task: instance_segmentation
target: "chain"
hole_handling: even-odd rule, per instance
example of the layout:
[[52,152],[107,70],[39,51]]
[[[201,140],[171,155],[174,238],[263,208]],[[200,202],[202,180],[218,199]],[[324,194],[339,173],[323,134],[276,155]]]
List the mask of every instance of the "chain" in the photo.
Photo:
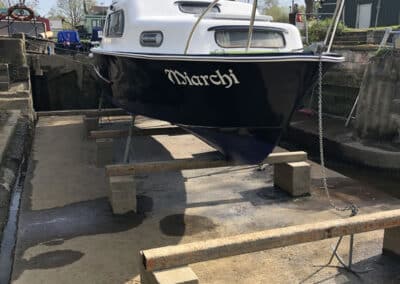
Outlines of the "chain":
[[358,215],[359,208],[355,204],[351,203],[344,207],[338,207],[335,203],[331,197],[330,192],[328,186],[326,170],[325,164],[324,149],[324,143],[323,139],[324,135],[323,126],[323,119],[322,112],[323,108],[322,103],[322,88],[323,66],[322,61],[320,58],[318,72],[319,72],[318,77],[318,110],[319,132],[319,137],[320,159],[321,166],[322,182],[323,188],[325,192],[331,207],[338,211],[342,212],[347,211],[351,211],[351,217]]

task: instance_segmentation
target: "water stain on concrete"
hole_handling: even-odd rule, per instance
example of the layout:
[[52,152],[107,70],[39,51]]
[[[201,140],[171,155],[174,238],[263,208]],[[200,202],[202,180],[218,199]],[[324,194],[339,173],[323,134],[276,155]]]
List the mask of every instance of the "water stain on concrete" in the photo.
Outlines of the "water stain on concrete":
[[171,236],[182,236],[187,235],[191,236],[205,231],[211,231],[216,228],[216,224],[210,219],[206,217],[202,216],[191,215],[179,214],[171,215],[164,218],[160,221],[160,228],[162,232],[166,235]]
[[28,260],[22,259],[19,264],[22,269],[18,269],[14,275],[17,279],[21,273],[26,270],[45,269],[51,269],[66,266],[71,264],[81,259],[85,255],[81,252],[72,250],[56,250],[49,252],[43,253],[33,257]]
[[48,246],[55,246],[62,245],[65,241],[62,239],[55,239],[57,240],[53,240],[43,243],[43,245]]
[[144,214],[152,211],[153,209],[153,205],[154,203],[152,198],[144,195],[137,195],[137,213],[140,214]]

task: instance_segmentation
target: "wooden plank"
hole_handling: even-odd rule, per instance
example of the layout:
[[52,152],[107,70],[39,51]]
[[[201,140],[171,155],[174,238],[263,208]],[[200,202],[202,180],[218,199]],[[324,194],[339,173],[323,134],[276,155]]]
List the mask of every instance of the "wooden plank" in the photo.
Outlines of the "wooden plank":
[[382,229],[387,228],[400,227],[400,209],[389,211],[381,212],[344,219],[334,220],[269,230],[223,238],[202,241],[198,242],[152,249],[141,251],[142,260],[145,266],[146,271],[155,271],[216,259],[282,247],[321,240]]
[[[218,157],[205,159],[188,158],[186,159],[177,159],[169,161],[146,162],[133,164],[122,164],[106,166],[106,171],[109,176],[124,175],[133,175],[137,173],[145,173],[165,171],[175,171],[197,169],[223,167],[239,165],[240,164],[225,160]],[[297,152],[291,152],[273,153],[263,162],[269,164],[273,164],[291,162],[298,162],[307,160],[307,153],[302,151]]]
[[[187,132],[181,128],[177,127],[161,127],[159,128],[135,128],[133,131],[133,136],[145,136],[166,135],[178,135],[187,134]],[[110,138],[119,138],[128,136],[130,130],[126,129],[121,130],[109,130],[91,131],[89,138],[95,139]]]
[[[96,109],[85,109],[81,110],[74,110],[52,111],[44,111],[36,112],[36,113],[38,117],[55,116],[67,116],[82,115],[91,117],[99,115],[99,111]],[[101,116],[106,116],[127,115],[127,112],[119,108],[113,108],[109,109],[103,109],[101,112]]]
[[286,152],[272,153],[264,160],[262,164],[277,164],[281,163],[298,162],[307,161],[308,157],[307,153],[303,151],[297,151],[293,152]]
[[144,162],[143,163],[131,164],[125,165],[127,164],[114,165],[106,166],[106,171],[109,176],[133,175],[139,173],[148,173],[166,171],[176,171],[194,169],[210,168],[223,167],[235,165],[233,162],[225,160],[219,158],[211,159],[198,159],[189,158],[185,159],[177,159],[170,161]]

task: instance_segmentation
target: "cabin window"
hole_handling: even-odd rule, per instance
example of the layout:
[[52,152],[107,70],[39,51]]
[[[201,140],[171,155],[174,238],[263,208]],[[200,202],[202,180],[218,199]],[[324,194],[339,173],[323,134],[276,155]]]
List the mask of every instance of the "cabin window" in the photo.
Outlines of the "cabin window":
[[160,31],[144,31],[146,32],[142,32],[140,36],[140,42],[142,46],[149,47],[160,47],[163,41],[163,33]]
[[[203,2],[179,1],[175,3],[177,3],[181,12],[191,14],[199,14],[203,13],[206,8],[212,3],[210,2]],[[208,12],[214,13],[218,13],[220,12],[220,8],[216,5]]]
[[122,10],[113,13],[108,16],[107,23],[107,36],[110,37],[122,37],[124,29],[124,14]]
[[[227,48],[246,48],[248,39],[248,28],[243,28],[239,29],[229,28],[225,29],[215,29],[215,39],[217,43],[220,47]],[[282,32],[277,30],[272,30],[259,28],[255,28],[253,32],[251,44],[251,48],[285,48],[285,40]]]

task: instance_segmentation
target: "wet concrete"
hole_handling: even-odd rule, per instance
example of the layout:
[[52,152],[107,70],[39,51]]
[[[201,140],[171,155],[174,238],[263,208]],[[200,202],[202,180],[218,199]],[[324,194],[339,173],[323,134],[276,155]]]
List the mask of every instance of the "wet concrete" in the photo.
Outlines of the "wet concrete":
[[[345,128],[343,119],[330,117],[324,119],[324,125],[326,137],[325,144],[326,163],[328,167],[342,174],[358,181],[365,186],[369,186],[398,198],[400,198],[400,190],[398,185],[400,184],[400,169],[396,168],[378,168],[361,164],[357,161],[366,156],[358,155],[358,159],[353,159],[341,151],[344,149],[339,144],[355,141],[352,128]],[[316,116],[310,116],[298,113],[294,117],[290,127],[281,143],[282,146],[293,151],[302,150],[307,151],[311,160],[319,162],[319,155],[317,122]],[[369,141],[362,141],[363,144],[376,149],[389,151],[386,155],[391,155],[400,153],[398,143],[384,143],[377,141],[373,144]],[[386,162],[383,154],[380,158],[382,163]]]
[[[258,171],[256,167],[248,166],[158,173],[138,176],[138,193],[139,214],[129,214],[122,216],[114,216],[108,203],[104,170],[95,168],[95,143],[84,138],[81,117],[46,117],[39,120],[31,159],[23,193],[16,251],[12,278],[14,283],[139,283],[138,252],[143,249],[220,237],[291,225],[345,217],[346,215],[332,211],[320,187],[320,168],[312,162],[312,196],[293,199],[273,187],[272,168],[268,166],[265,171]],[[317,267],[326,263],[330,256],[330,247],[335,240],[329,240],[190,265],[203,283],[395,283],[400,281],[400,263],[394,259],[381,255],[383,231],[356,235],[355,265],[359,268],[372,267],[372,271],[358,277],[336,267]],[[131,160],[163,160],[201,155],[212,149],[191,135],[171,136],[164,135],[151,137],[134,137]],[[361,207],[361,214],[400,207],[400,201],[332,171],[328,171],[329,181],[334,199],[340,206],[351,200]],[[122,156],[124,141],[119,139],[115,143],[117,161]],[[348,250],[345,246],[340,249],[341,254],[346,255]]]
[[15,245],[16,243],[16,238],[18,222],[20,203],[23,185],[24,179],[24,173],[21,172],[16,181],[16,185],[11,195],[11,201],[10,201],[8,217],[6,224],[2,233],[2,236],[0,244],[0,283],[7,283],[10,281],[13,263]]

